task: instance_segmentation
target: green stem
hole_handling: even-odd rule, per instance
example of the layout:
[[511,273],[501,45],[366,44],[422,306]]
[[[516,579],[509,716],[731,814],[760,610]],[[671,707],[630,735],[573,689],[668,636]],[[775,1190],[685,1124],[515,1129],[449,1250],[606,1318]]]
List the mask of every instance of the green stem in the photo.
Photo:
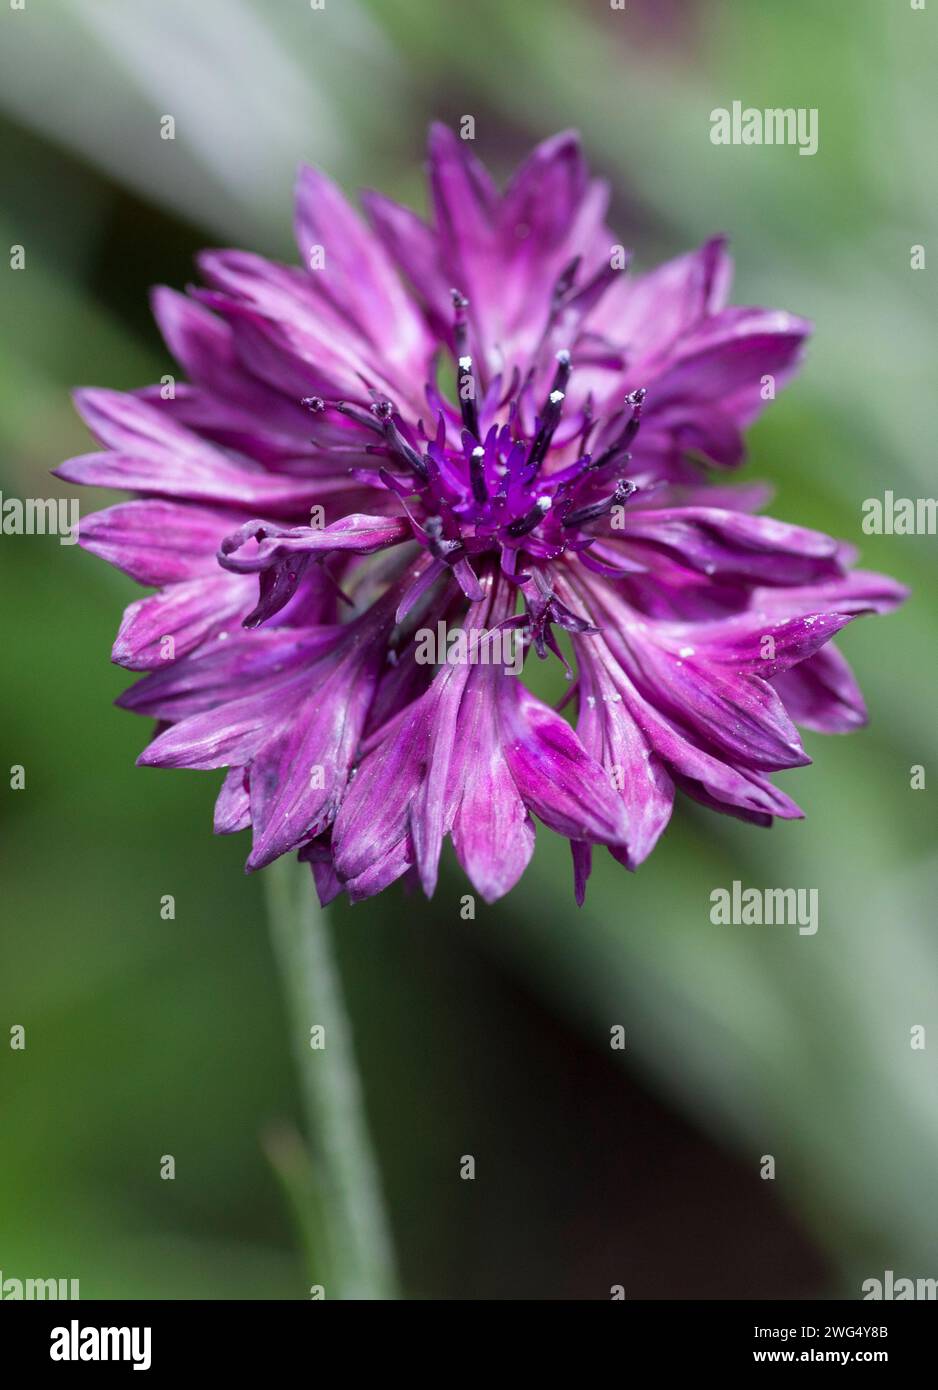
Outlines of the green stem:
[[[316,1218],[325,1245],[313,1274],[329,1299],[391,1299],[397,1296],[395,1264],[378,1171],[369,1133],[349,1022],[326,918],[317,901],[310,869],[285,855],[264,871],[271,936],[285,995],[293,1050],[299,1075],[306,1127],[322,1207]],[[311,1028],[322,1027],[323,1046],[311,1047]]]

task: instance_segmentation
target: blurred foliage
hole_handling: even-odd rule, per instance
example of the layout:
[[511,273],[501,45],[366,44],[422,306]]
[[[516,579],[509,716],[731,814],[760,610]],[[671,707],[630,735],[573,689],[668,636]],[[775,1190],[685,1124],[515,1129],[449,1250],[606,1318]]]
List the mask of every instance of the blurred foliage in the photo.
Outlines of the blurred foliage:
[[[616,189],[615,228],[644,266],[722,229],[731,233],[738,266],[736,302],[776,304],[814,318],[818,329],[803,374],[752,432],[748,473],[774,482],[777,514],[861,543],[863,562],[909,582],[915,598],[899,615],[850,627],[841,642],[868,696],[872,727],[848,739],[806,738],[815,765],[784,778],[808,819],[763,832],[683,806],[651,862],[631,876],[600,855],[584,912],[573,909],[566,851],[542,831],[534,869],[506,902],[459,922],[460,877],[451,870],[430,906],[397,892],[335,918],[407,1288],[413,1295],[588,1296],[624,1280],[631,1294],[857,1293],[861,1279],[884,1269],[935,1275],[938,1115],[935,797],[936,539],[861,536],[861,503],[868,496],[934,494],[935,271],[911,272],[908,249],[934,231],[935,13],[881,0],[603,4],[329,0],[321,12],[299,2],[32,0],[0,16],[1,243],[26,245],[26,274],[4,273],[0,376],[0,488],[9,495],[48,496],[50,466],[88,446],[66,395],[77,382],[126,387],[157,379],[167,360],[145,306],[149,282],[185,283],[197,247],[221,241],[288,255],[292,167],[304,156],[347,184],[368,183],[419,202],[423,128],[432,116],[476,115],[478,152],[502,174],[531,141],[573,124]],[[27,1051],[0,1050],[0,1268],[8,1275],[80,1276],[84,1296],[304,1297],[307,1280],[291,1220],[263,1151],[297,1107],[258,883],[242,876],[243,842],[210,836],[215,777],[134,769],[146,726],[110,706],[126,678],[106,661],[120,610],[136,590],[96,560],[48,539],[2,537],[4,714],[0,766],[26,765],[27,790],[1,792],[0,1034],[25,1024]],[[820,889],[819,934],[710,926],[709,889],[733,881]],[[808,160],[789,148],[721,148],[709,144],[709,111],[733,103],[819,107],[820,150]],[[818,1253],[779,1273],[791,1231]],[[479,1155],[480,1181],[457,1182],[459,1153]],[[722,1276],[723,1244],[747,1243],[754,1249]],[[711,1183],[700,1132],[726,1165]],[[777,1156],[775,1184],[756,1181],[763,1153]],[[611,1024],[625,1025],[628,1050],[609,1055]],[[161,1154],[176,1155],[177,1181],[158,1180]],[[176,116],[177,140],[158,140],[159,117]],[[911,1025],[928,1029],[929,1050],[910,1050]],[[176,895],[176,922],[160,921],[162,894]],[[927,790],[910,791],[911,765],[926,766]]]

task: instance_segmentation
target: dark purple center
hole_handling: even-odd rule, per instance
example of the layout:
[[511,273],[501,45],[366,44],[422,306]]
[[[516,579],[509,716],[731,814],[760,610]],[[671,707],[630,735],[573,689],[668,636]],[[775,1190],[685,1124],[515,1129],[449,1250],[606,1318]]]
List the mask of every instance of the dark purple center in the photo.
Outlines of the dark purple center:
[[[628,499],[636,487],[621,475],[639,426],[645,390],[636,390],[626,397],[622,414],[601,433],[607,441],[595,455],[587,449],[599,422],[593,419],[590,400],[573,413],[564,414],[573,363],[569,351],[556,352],[553,379],[528,431],[522,429],[523,396],[531,391],[532,372],[523,384],[516,377],[502,398],[500,378],[493,380],[480,403],[479,383],[468,347],[465,298],[454,290],[456,378],[460,413],[428,386],[428,397],[437,408],[438,428],[433,436],[403,420],[389,400],[377,399],[368,407],[314,397],[303,401],[315,414],[332,408],[381,436],[381,444],[369,446],[368,452],[382,454],[388,463],[379,470],[380,482],[399,497],[418,541],[439,561],[451,568],[469,598],[477,597],[478,583],[472,560],[495,551],[503,574],[520,584],[529,581],[531,561],[535,569],[565,553],[587,549],[596,539],[585,529]],[[545,467],[551,449],[575,447],[576,458],[560,468]],[[479,421],[499,416],[484,429]]]

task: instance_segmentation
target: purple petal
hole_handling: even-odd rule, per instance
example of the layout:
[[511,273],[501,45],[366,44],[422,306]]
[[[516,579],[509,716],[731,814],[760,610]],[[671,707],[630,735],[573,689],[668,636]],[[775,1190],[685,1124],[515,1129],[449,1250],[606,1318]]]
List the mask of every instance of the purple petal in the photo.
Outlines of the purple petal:
[[[337,552],[369,554],[396,544],[412,535],[407,521],[353,514],[325,528],[299,527],[287,530],[263,521],[251,521],[223,540],[218,553],[219,564],[226,569],[240,574],[259,573],[259,602],[243,620],[246,628],[255,628],[285,608],[293,598],[302,582],[311,560]],[[239,553],[252,540],[258,543],[245,553]]]
[[621,662],[624,652],[614,633],[607,631],[604,639],[599,637],[589,639],[595,646],[595,659],[602,661],[624,705],[651,747],[664,763],[673,777],[700,784],[703,791],[717,801],[767,815],[801,815],[799,809],[766,779],[719,757],[701,747],[639,692]]
[[227,773],[216,801],[214,817],[214,833],[219,834],[227,834],[236,833],[250,826],[250,804],[245,781],[245,768],[233,767]]
[[675,415],[692,423],[699,405],[715,407],[739,426],[749,425],[764,407],[762,376],[773,376],[777,390],[797,368],[805,341],[813,325],[786,312],[738,307],[721,312],[681,339],[673,362],[658,375],[635,383],[649,387],[646,416],[651,425],[659,415],[667,415],[673,428]]
[[241,615],[250,607],[253,597],[253,586],[249,578],[221,573],[172,585],[156,594],[132,603],[126,610],[112,650],[112,661],[131,670],[154,670],[191,652],[203,642],[238,623]]
[[151,306],[168,348],[183,367],[192,382],[204,387],[210,395],[220,397],[225,413],[235,409],[256,418],[255,428],[263,428],[265,433],[305,447],[309,434],[309,416],[297,399],[289,399],[258,380],[243,366],[237,355],[231,326],[191,298],[160,285],[151,292]]
[[268,629],[257,632],[247,632],[239,628],[195,653],[153,671],[120,696],[117,703],[122,707],[156,719],[176,723],[192,715],[209,711],[234,698],[284,684],[334,646],[338,637],[335,626],[303,629]]
[[341,882],[352,902],[359,902],[378,894],[391,884],[413,869],[413,851],[407,836],[365,865],[359,874]]
[[316,169],[301,167],[296,190],[296,235],[301,257],[308,268],[311,247],[323,247],[323,267],[309,272],[314,286],[355,320],[362,335],[381,351],[385,361],[423,377],[430,354],[430,343],[424,326],[401,284],[395,267],[381,242],[354,211],[336,186]]
[[327,269],[309,273],[244,252],[226,250],[201,253],[198,265],[211,290],[192,290],[193,297],[221,315],[230,324],[236,353],[254,376],[297,400],[312,393],[368,398],[361,385],[366,380],[387,395],[416,400],[413,388],[424,379],[422,370],[415,381],[409,381],[363,333],[343,305],[324,293]]
[[655,626],[656,642],[666,645],[674,656],[690,655],[708,664],[715,664],[737,673],[755,675],[770,679],[814,654],[850,621],[853,615],[841,613],[816,613],[779,620],[778,616],[756,609],[715,622],[675,625],[661,624]]
[[627,831],[622,806],[601,766],[586,750],[575,733],[561,717],[526,690],[518,678],[505,678],[499,689],[499,719],[509,768],[525,805],[551,829],[571,839],[611,844],[625,844]]
[[111,563],[142,584],[158,586],[180,582],[202,575],[217,575],[216,551],[221,540],[232,529],[233,513],[157,500],[138,500],[117,505],[81,518],[79,526],[79,543],[86,549]]
[[[740,796],[734,791],[723,796],[717,793],[709,786],[680,774],[675,774],[676,785],[684,792],[703,805],[718,812],[764,828],[770,827],[775,817],[782,819],[802,819],[804,814],[799,806],[775,787],[767,777],[737,769],[740,777],[749,787],[749,795]],[[756,809],[757,800],[765,809]]]
[[585,748],[604,769],[611,784],[619,793],[625,808],[627,828],[625,848],[613,852],[632,870],[648,857],[670,820],[674,797],[673,784],[664,766],[625,705],[610,675],[599,658],[606,651],[590,638],[575,640],[581,677],[581,685],[577,731]]
[[621,694],[620,675],[663,715],[713,748],[722,749],[732,760],[755,768],[772,769],[803,765],[810,761],[775,689],[765,680],[749,674],[739,674],[702,659],[695,646],[676,646],[666,638],[674,630],[665,626],[665,641],[660,640],[658,624],[636,621],[625,606],[608,595],[605,602],[614,626],[605,632],[606,645],[618,668],[612,675]]
[[[327,554],[338,551],[371,554],[412,537],[411,527],[403,518],[352,514],[324,528],[298,527],[286,530],[268,526],[262,521],[251,521],[225,538],[220,547],[219,561],[225,569],[241,574],[260,572],[282,560],[304,554]],[[258,544],[245,555],[238,553],[252,539]]]
[[849,733],[865,725],[868,717],[863,695],[846,660],[836,648],[826,647],[792,669],[776,677],[773,682],[792,718],[798,725],[825,733]]
[[[484,167],[474,156],[468,143],[461,140],[445,125],[437,123],[431,126],[429,141],[429,162],[430,188],[438,236],[453,258],[453,264],[467,269],[492,238],[498,202],[498,194]],[[466,292],[469,283],[458,287]]]
[[384,651],[376,632],[352,645],[348,654],[327,669],[315,668],[309,673],[314,692],[295,712],[291,722],[257,752],[249,773],[253,844],[247,868],[258,869],[312,836],[319,836],[332,822],[344,792],[371,700]]
[[336,874],[333,863],[331,847],[328,842],[328,837],[321,837],[311,841],[300,850],[298,855],[299,861],[309,863],[313,876],[321,907],[325,907],[341,893],[343,886]]
[[717,236],[696,250],[666,262],[643,275],[633,278],[622,277],[621,287],[612,291],[598,311],[595,321],[600,328],[625,345],[631,354],[638,353],[643,364],[666,350],[689,329],[723,309],[732,276],[732,262],[726,251],[726,239]]
[[463,751],[464,785],[452,828],[453,841],[458,859],[471,882],[488,904],[505,895],[520,879],[534,851],[535,829],[508,767],[497,718],[494,682],[513,679],[497,668],[476,667],[466,687],[460,719],[459,737]]
[[426,768],[416,788],[408,815],[415,862],[425,894],[430,898],[435,890],[443,839],[452,827],[460,787],[463,780],[467,751],[459,719],[461,703],[471,669],[467,664],[442,670],[435,680],[435,710],[425,751]]
[[450,293],[450,278],[445,275],[440,264],[440,247],[433,230],[413,212],[378,193],[368,190],[362,196],[363,205],[378,234],[429,311],[437,333],[448,337],[451,332],[453,311]]
[[793,586],[782,589],[758,589],[753,592],[752,604],[771,613],[781,611],[786,615],[815,613],[824,610],[848,614],[859,614],[871,612],[884,613],[892,611],[909,597],[909,588],[887,576],[873,572],[855,571],[836,578],[803,586]]
[[316,497],[316,480],[292,479],[233,464],[229,457],[139,398],[112,391],[89,389],[76,392],[76,403],[91,431],[110,448],[106,453],[94,453],[70,459],[55,470],[56,475],[71,482],[272,512],[276,515],[305,512]]
[[409,810],[426,769],[440,687],[435,684],[400,716],[393,732],[362,759],[340,808],[333,829],[334,859],[338,875],[343,881],[356,880],[400,845],[409,840]]
[[[839,575],[841,570],[837,541],[821,533],[763,517],[706,507],[630,511],[622,537],[629,547],[638,546],[637,554],[648,556],[650,547],[709,577],[772,585],[796,585]],[[606,551],[615,550],[606,541]]]
[[230,700],[201,713],[193,715],[159,734],[137,759],[138,765],[200,769],[248,765],[261,747],[270,740],[273,733],[289,722],[302,700],[304,689],[296,680],[292,685],[263,690]]
[[592,866],[592,847],[589,842],[581,841],[571,841],[571,847],[574,869],[574,890],[575,900],[578,906],[582,906],[585,900],[586,889]]

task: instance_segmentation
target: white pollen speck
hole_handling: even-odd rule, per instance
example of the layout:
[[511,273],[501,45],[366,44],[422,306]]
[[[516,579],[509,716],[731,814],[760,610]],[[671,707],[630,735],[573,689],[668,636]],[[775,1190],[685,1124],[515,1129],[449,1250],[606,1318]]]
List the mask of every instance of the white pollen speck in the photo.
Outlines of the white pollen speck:
[[472,360],[471,356],[466,356],[458,358],[458,363],[459,367],[465,370],[471,369],[472,365]]
[[695,655],[695,649],[691,646],[684,646],[679,649],[679,655],[682,657],[689,657]]
[[226,631],[221,631],[217,636],[217,640],[222,641],[227,640],[229,633]]
[[587,695],[587,702],[590,708],[595,708],[596,704],[596,697],[592,695]]
[[552,505],[552,500],[550,496],[546,495],[543,495],[537,498],[537,503],[538,507],[545,511],[550,509]]
[[557,404],[565,399],[565,393],[559,390],[555,390],[550,393],[550,403]]
[[485,452],[484,447],[480,446],[476,446],[472,451],[472,458],[479,458],[483,457]]

